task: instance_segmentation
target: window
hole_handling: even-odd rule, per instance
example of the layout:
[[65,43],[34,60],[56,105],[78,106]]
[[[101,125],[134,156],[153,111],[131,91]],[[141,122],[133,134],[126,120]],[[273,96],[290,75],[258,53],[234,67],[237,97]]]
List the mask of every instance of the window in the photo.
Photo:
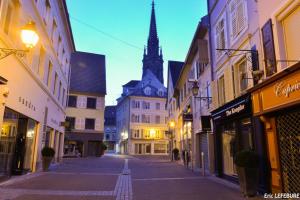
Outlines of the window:
[[154,153],[166,153],[167,149],[167,145],[165,144],[154,144]]
[[164,92],[161,88],[158,92],[158,96],[163,96],[164,94]]
[[138,101],[133,100],[132,103],[132,108],[140,108],[140,102]]
[[152,88],[148,87],[144,89],[144,93],[147,95],[151,95],[151,89]]
[[132,114],[131,117],[131,122],[134,123],[139,123],[139,115]]
[[232,0],[230,4],[231,22],[231,38],[234,39],[245,29],[246,25],[246,11],[245,7],[246,5],[244,0]]
[[[216,33],[216,45],[217,49],[222,49],[226,48],[225,41],[225,19],[223,16],[217,24],[215,29]],[[216,51],[217,55],[217,57],[220,57],[222,53],[222,51]]]
[[52,26],[51,39],[53,43],[54,39],[54,35],[56,32],[57,28],[57,24],[55,20],[56,19],[53,19]]
[[77,96],[71,96],[71,94],[68,98],[68,107],[76,107],[77,103]]
[[160,124],[160,116],[158,115],[156,116],[155,117],[155,122],[156,124]]
[[221,105],[225,104],[225,90],[224,85],[225,87],[224,82],[224,76],[221,76],[218,81],[218,91],[219,101],[219,105]]
[[59,56],[59,52],[62,40],[61,36],[59,35],[58,39],[57,52],[57,56]]
[[237,84],[238,88],[237,92],[238,90],[240,94],[244,92],[248,87],[248,83],[247,68],[247,61],[244,57],[240,63],[238,63],[236,67],[237,67],[238,76],[237,79],[238,83]]
[[110,140],[110,135],[108,134],[106,134],[106,140]]
[[142,105],[143,109],[150,109],[150,102],[146,102],[144,100]]
[[94,98],[88,97],[87,100],[87,108],[94,109],[96,109],[96,98]]
[[95,128],[95,119],[87,118],[85,120],[85,129],[92,130],[96,129]]
[[59,84],[58,97],[58,102],[60,100],[61,94],[61,92],[62,84],[60,80]]
[[49,0],[45,0],[46,14],[44,17],[44,22],[46,25],[48,21],[49,22],[51,11],[51,6]]
[[75,117],[71,117],[67,116],[66,119],[66,120],[69,124],[68,129],[71,130],[75,129]]
[[150,115],[144,115],[143,113],[142,118],[142,123],[150,123]]
[[56,94],[57,86],[57,82],[58,76],[56,72],[55,73],[54,83],[53,92],[54,96]]
[[38,67],[38,74],[41,76],[39,77],[43,77],[44,73],[44,69],[45,57],[45,51],[43,47],[41,47],[40,50],[39,60]]
[[10,27],[11,22],[12,14],[13,9],[11,4],[9,4],[7,10],[5,21],[4,26],[4,31],[7,35],[9,33]]
[[132,138],[140,138],[140,131],[137,129],[132,129],[131,134],[132,132]]
[[160,110],[160,103],[156,103],[156,110]]
[[64,106],[65,105],[64,101],[65,103],[65,88],[63,88],[63,91],[62,96],[63,94],[62,99],[62,105]]
[[49,61],[48,66],[48,70],[46,79],[46,83],[49,88],[51,83],[51,78],[53,65],[52,65],[51,61]]

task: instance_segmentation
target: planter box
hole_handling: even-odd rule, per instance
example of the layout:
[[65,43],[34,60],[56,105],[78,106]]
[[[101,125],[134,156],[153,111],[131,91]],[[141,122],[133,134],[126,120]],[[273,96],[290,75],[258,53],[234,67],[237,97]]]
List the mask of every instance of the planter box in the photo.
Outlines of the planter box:
[[53,157],[42,157],[42,162],[43,170],[44,172],[49,170],[49,167],[52,161]]
[[250,168],[238,167],[237,165],[237,170],[239,181],[240,186],[241,190],[244,195],[245,196],[252,197],[256,195],[257,193],[258,186],[259,182],[259,169],[257,168]]

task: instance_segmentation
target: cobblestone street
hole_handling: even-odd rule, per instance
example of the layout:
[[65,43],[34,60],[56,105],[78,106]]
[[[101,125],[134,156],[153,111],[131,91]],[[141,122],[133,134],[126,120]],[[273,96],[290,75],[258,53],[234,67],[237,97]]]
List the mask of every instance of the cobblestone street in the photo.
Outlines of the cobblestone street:
[[0,200],[61,200],[109,200],[113,199],[122,200],[132,199],[137,200],[166,200],[170,199],[174,200],[227,199],[234,200],[243,199],[237,187],[236,186],[213,177],[203,177],[186,169],[182,166],[171,162],[165,159],[141,157],[131,157],[115,155],[107,155],[101,158],[66,159],[61,165],[54,167],[48,172],[40,172],[13,178],[0,184]]

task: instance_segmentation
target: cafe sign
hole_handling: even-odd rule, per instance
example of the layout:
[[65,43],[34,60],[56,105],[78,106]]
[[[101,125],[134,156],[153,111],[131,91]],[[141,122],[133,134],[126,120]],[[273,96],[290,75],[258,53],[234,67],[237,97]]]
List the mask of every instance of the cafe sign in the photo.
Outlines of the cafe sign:
[[279,79],[264,87],[252,93],[253,107],[253,113],[256,115],[277,110],[277,109],[281,109],[286,107],[300,103],[300,70],[298,70],[292,73],[291,73],[283,78]]
[[293,83],[287,83],[284,81],[281,82],[275,85],[275,89],[274,91],[277,97],[286,97],[286,98],[290,97],[290,93],[291,95],[292,93],[300,91],[300,83],[298,80]]

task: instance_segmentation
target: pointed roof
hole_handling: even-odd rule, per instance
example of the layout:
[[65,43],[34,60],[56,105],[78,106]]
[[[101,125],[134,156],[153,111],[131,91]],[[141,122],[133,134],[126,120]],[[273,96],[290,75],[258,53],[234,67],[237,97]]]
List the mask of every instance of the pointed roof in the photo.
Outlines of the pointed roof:
[[175,86],[179,78],[180,73],[184,65],[184,62],[174,61],[169,61],[168,65],[170,73],[173,86]]
[[156,23],[155,10],[154,6],[155,8],[154,0],[152,2],[152,6],[151,19],[150,24],[149,37],[149,41],[153,41],[152,42],[157,40],[158,39],[157,30]]

